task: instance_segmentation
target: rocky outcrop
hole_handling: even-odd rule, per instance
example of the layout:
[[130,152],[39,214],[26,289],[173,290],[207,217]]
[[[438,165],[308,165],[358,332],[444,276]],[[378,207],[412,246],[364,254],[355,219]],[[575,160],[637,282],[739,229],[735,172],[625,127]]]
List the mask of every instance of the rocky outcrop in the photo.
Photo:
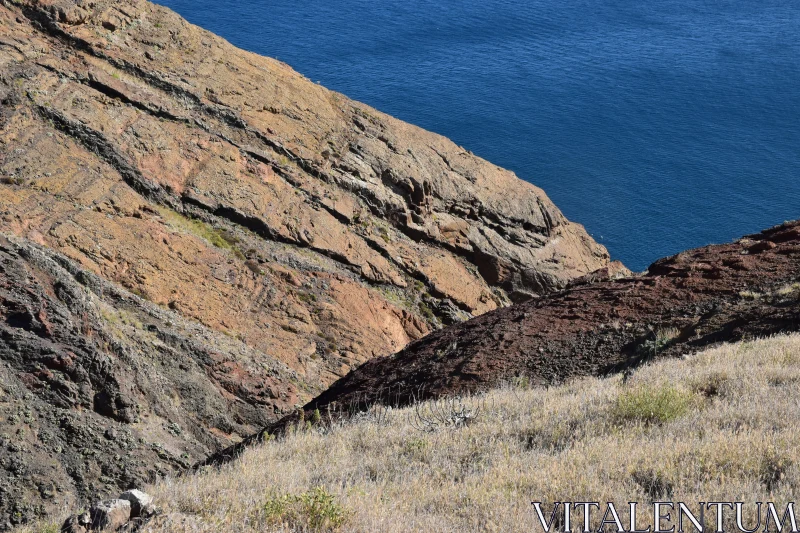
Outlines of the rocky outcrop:
[[191,25],[168,10],[143,1],[5,0],[0,10],[3,43],[0,49],[1,144],[0,228],[59,251],[100,276],[116,282],[154,302],[276,355],[318,389],[370,357],[393,352],[442,324],[460,321],[518,300],[545,293],[608,264],[608,254],[578,226],[567,221],[540,190],[442,138],[396,120],[309,81],[280,62],[238,50],[221,39]]
[[66,507],[70,508],[184,469],[215,449],[229,445],[239,435],[251,434],[300,402],[300,380],[297,373],[272,356],[249,347],[240,340],[182,317],[179,313],[158,306],[99,277],[54,251],[15,237],[0,237],[0,455],[0,510],[4,527]]
[[190,463],[231,444],[290,411],[363,362],[396,351],[440,327],[555,290],[608,264],[607,252],[557,210],[542,191],[439,136],[401,122],[307,80],[282,63],[238,50],[223,40],[188,23],[169,10],[141,0],[0,0],[0,231],[2,240],[0,380],[0,462],[0,528],[77,500],[88,501]]
[[[656,357],[674,357],[694,352],[713,344],[800,330],[800,222],[791,222],[732,243],[695,249],[655,262],[644,275],[617,277],[612,267],[603,282],[590,278],[576,281],[569,289],[490,313],[434,333],[391,356],[372,359],[343,378],[303,408],[306,421],[315,410],[334,416],[351,414],[376,403],[403,405],[418,400],[479,391],[520,378],[534,385],[554,385],[580,376],[596,376],[629,370]],[[262,438],[263,431],[243,442],[206,460],[204,464],[222,462],[234,457],[248,444]],[[300,416],[293,414],[266,428],[266,433],[279,433],[297,422]]]
[[121,494],[119,498],[97,502],[86,512],[68,517],[60,529],[61,533],[86,533],[94,531],[138,531],[143,524],[155,514],[155,509],[153,505],[153,497],[137,489],[132,489]]

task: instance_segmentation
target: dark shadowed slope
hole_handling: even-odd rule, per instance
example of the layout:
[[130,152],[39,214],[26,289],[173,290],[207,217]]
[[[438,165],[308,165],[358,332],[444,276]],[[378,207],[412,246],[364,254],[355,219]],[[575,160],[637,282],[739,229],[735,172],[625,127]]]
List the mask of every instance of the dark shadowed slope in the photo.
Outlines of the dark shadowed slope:
[[[179,470],[213,450],[229,445],[231,435],[252,433],[298,402],[298,376],[283,363],[235,339],[166,310],[105,280],[52,250],[19,238],[0,236],[0,456],[0,508],[5,520],[0,529],[54,510],[58,511]],[[262,360],[257,381],[245,377],[255,371],[252,360]]]

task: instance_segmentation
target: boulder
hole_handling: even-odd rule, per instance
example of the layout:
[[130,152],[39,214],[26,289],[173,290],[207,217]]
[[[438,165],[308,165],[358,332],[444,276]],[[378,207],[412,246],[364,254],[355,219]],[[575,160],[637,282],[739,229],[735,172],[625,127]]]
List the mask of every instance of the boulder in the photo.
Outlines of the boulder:
[[86,512],[79,515],[73,515],[67,518],[60,529],[61,533],[85,533],[90,530],[91,524],[91,518],[90,513]]
[[131,519],[143,517],[149,515],[152,508],[153,497],[146,493],[136,489],[132,489],[127,491],[120,495],[120,499],[130,502],[131,510],[130,515]]
[[126,524],[131,519],[131,502],[123,499],[114,499],[100,502],[94,505],[90,510],[92,530],[101,531],[114,531]]

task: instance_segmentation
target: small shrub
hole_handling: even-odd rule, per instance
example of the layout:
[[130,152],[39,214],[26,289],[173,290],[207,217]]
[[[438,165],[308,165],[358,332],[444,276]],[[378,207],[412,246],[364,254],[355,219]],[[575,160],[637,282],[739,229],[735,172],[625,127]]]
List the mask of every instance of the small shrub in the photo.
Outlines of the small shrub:
[[675,328],[664,328],[666,329],[651,330],[648,338],[641,343],[637,349],[638,355],[648,358],[656,355],[671,345],[680,335],[680,331]]
[[763,296],[763,294],[753,291],[747,290],[743,290],[745,291],[740,291],[739,295],[742,299],[747,300],[753,301],[761,299]]
[[773,492],[785,478],[788,470],[792,466],[792,462],[788,458],[780,456],[773,452],[769,452],[763,457],[760,468],[761,480],[769,492]]
[[541,419],[536,422],[516,435],[523,447],[527,451],[536,450],[549,454],[554,454],[565,450],[584,437],[586,420],[579,417],[569,416],[549,419]]
[[793,283],[784,286],[779,289],[774,293],[777,297],[781,298],[792,297],[796,297],[800,296],[800,283]]
[[146,293],[140,288],[136,286],[133,286],[128,288],[129,292],[143,299],[149,300],[149,299]]
[[619,395],[613,408],[613,415],[622,422],[633,421],[639,421],[649,424],[655,423],[661,424],[678,418],[687,412],[692,403],[692,397],[687,393],[678,390],[670,386],[664,386],[660,388],[652,388],[643,386],[635,389],[624,391]]
[[692,383],[692,391],[699,394],[707,398],[713,398],[717,396],[722,392],[725,385],[729,380],[728,374],[716,372],[698,379]]
[[402,447],[404,455],[412,456],[416,456],[422,453],[427,449],[429,445],[426,439],[418,438],[413,438],[405,442],[404,442]]
[[421,314],[430,322],[435,321],[435,315],[429,306],[425,302],[420,302],[419,307]]
[[671,500],[674,491],[673,484],[667,480],[662,472],[649,469],[644,470],[638,470],[633,472],[632,477],[633,481],[638,484],[652,501],[665,500]]
[[510,379],[509,385],[514,389],[527,390],[531,388],[532,384],[530,379],[527,375],[521,374]]
[[304,303],[309,305],[317,301],[317,297],[313,293],[301,292],[297,292],[297,299]]
[[291,528],[305,531],[326,532],[337,531],[344,525],[350,513],[335,501],[335,497],[321,487],[317,487],[300,495],[282,494],[269,498],[263,508],[265,519],[270,526],[283,525]]

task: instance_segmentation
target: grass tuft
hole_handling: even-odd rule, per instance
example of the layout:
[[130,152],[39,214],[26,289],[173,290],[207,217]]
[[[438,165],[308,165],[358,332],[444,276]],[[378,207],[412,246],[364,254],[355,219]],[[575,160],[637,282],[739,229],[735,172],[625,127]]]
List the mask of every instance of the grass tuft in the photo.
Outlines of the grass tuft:
[[662,386],[654,387],[645,385],[636,387],[632,390],[626,390],[621,392],[613,408],[613,415],[622,422],[639,421],[649,424],[655,423],[662,424],[676,419],[687,413],[693,401],[690,393],[680,391],[671,386]]

